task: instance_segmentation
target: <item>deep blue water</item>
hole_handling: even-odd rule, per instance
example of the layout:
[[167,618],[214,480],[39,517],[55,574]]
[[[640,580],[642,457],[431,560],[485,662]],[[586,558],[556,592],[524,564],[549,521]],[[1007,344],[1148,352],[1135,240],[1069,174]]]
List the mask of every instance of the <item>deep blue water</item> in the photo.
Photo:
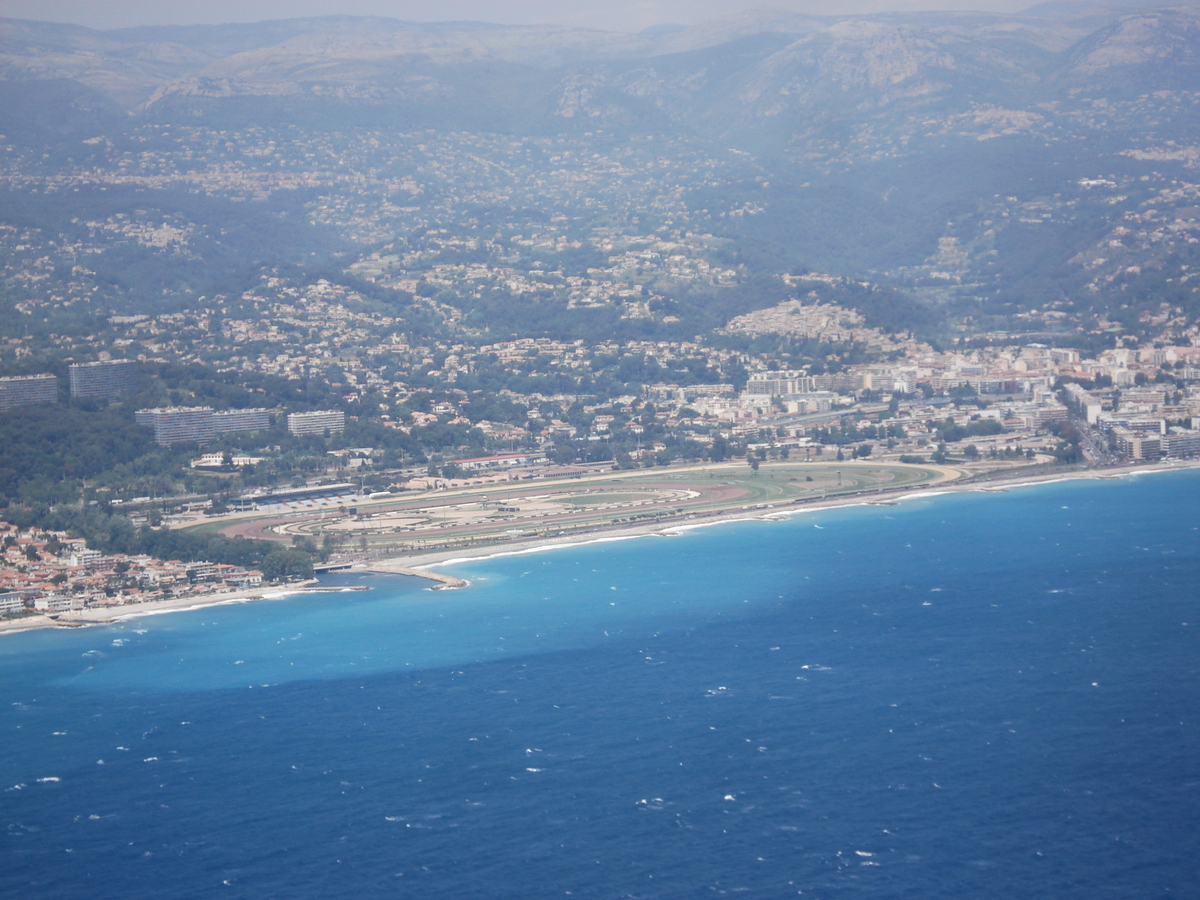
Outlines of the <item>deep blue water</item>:
[[412,579],[364,576],[372,592],[316,595],[137,619],[105,628],[0,637],[0,896],[29,898],[636,897],[985,898],[1123,898],[1195,895],[1200,884],[1200,474],[1187,472],[914,499],[892,507],[861,507],[478,562],[453,569],[474,583],[469,590],[434,593]]

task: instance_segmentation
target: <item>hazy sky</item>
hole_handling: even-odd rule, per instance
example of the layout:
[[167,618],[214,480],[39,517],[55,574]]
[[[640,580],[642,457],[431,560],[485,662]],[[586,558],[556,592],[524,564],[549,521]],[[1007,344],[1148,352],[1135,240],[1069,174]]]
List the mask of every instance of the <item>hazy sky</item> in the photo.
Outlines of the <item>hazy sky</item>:
[[1037,0],[795,0],[778,0],[772,4],[745,0],[567,0],[0,0],[0,16],[74,23],[96,28],[110,28],[144,24],[183,24],[241,22],[333,14],[376,15],[423,21],[471,20],[505,23],[557,23],[629,31],[664,23],[689,24],[727,12],[767,5],[820,14],[871,12],[885,10],[973,9],[1011,12],[1033,5]]

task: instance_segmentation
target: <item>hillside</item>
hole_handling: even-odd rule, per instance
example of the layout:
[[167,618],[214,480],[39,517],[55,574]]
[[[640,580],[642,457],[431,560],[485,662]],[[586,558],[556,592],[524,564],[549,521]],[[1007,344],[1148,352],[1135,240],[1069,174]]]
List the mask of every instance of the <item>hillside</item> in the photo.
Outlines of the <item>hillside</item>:
[[[121,172],[113,191],[138,190],[138,205],[156,225],[183,214],[191,256],[143,245],[166,296],[185,307],[215,263],[230,273],[260,265],[336,259],[354,264],[355,247],[375,247],[435,224],[465,227],[469,207],[521,204],[503,217],[523,222],[532,208],[554,217],[553,193],[533,184],[558,178],[548,151],[540,164],[502,139],[571,144],[579,179],[604,181],[589,206],[570,212],[574,241],[598,248],[603,229],[639,232],[628,204],[675,207],[670,220],[711,237],[702,251],[709,265],[729,265],[742,279],[810,268],[888,285],[929,310],[949,328],[1025,327],[1082,327],[1100,316],[1134,318],[1164,290],[1194,314],[1200,307],[1179,279],[1196,261],[1200,7],[1047,2],[1018,16],[937,13],[821,18],[762,8],[683,28],[629,34],[577,29],[334,17],[241,25],[95,30],[0,19],[0,128],[8,144],[6,188],[21,194],[39,179],[68,177],[85,192],[96,186],[78,173]],[[421,134],[462,135],[487,173],[469,176],[454,162],[435,172],[412,162]],[[669,159],[690,161],[656,185],[633,178],[623,190],[606,173],[622,154],[644,173]],[[41,204],[15,199],[3,214],[14,227],[63,228]],[[260,221],[253,256],[227,241],[222,216]],[[713,322],[738,311],[714,294],[667,297],[699,306]],[[179,204],[161,191],[195,192],[201,182],[207,201]],[[117,212],[129,203],[111,193],[94,201]],[[347,209],[371,220],[348,229]],[[472,304],[450,290],[444,300],[464,308]],[[372,139],[393,149],[363,152]]]

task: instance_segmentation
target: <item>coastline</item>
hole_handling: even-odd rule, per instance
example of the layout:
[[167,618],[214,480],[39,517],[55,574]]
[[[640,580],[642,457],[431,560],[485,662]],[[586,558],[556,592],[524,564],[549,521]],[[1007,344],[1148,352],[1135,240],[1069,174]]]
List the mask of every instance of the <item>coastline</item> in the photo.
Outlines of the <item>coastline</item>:
[[[716,511],[687,521],[603,526],[560,538],[536,537],[495,546],[487,552],[465,555],[461,547],[356,563],[349,571],[365,571],[422,578],[434,583],[429,590],[454,590],[469,587],[469,582],[432,568],[483,561],[491,559],[655,536],[664,537],[677,536],[691,530],[744,521],[779,521],[810,512],[862,506],[892,506],[904,501],[962,492],[1001,493],[1014,489],[1077,480],[1106,480],[1200,468],[1200,459],[1163,464],[1122,466],[1104,470],[1086,469],[1033,475],[1014,473],[1011,478],[999,477],[983,481],[964,480],[960,470],[947,470],[955,475],[940,482],[896,489],[883,494],[862,494],[807,501],[787,507],[748,512],[744,509]],[[0,620],[0,636],[35,630],[102,626],[135,618],[247,602],[282,599],[295,594],[327,592],[316,578],[305,581],[249,591],[222,591],[116,607],[75,610],[50,616],[42,614]]]
[[965,481],[961,477],[930,484],[899,488],[882,494],[862,494],[807,501],[783,508],[749,511],[741,509],[715,512],[694,520],[666,523],[609,526],[558,538],[541,537],[519,540],[489,548],[489,552],[467,554],[461,549],[448,549],[378,560],[360,566],[369,570],[382,565],[403,566],[417,573],[431,568],[469,563],[504,557],[652,536],[671,537],[691,530],[744,521],[777,521],[810,512],[862,506],[890,506],[904,501],[962,492],[1001,493],[1017,488],[1080,480],[1106,480],[1200,468],[1200,460],[1184,460],[1165,464],[1121,466],[1103,470],[1085,469],[1041,474],[1015,473],[1009,478],[999,477],[984,481]]
[[294,594],[312,592],[318,589],[319,581],[315,579],[250,591],[220,591],[112,607],[80,609],[49,615],[42,614],[0,620],[0,635],[50,628],[76,628],[111,624],[133,618],[262,600],[282,599]]

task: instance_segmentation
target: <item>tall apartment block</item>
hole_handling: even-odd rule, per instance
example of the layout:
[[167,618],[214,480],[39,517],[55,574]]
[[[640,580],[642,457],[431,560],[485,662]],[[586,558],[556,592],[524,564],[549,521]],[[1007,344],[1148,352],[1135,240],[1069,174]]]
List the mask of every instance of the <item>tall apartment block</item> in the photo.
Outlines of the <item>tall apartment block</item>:
[[241,409],[213,413],[213,419],[214,429],[217,434],[224,434],[234,432],[264,430],[270,428],[270,410],[261,408]]
[[37,375],[0,377],[0,412],[16,407],[41,403],[57,403],[57,378],[52,374],[39,374]]
[[327,410],[289,414],[288,419],[288,432],[294,435],[313,434],[324,434],[327,429],[330,434],[339,434],[344,431],[345,423],[345,415],[343,411],[337,410]]
[[72,397],[96,396],[114,400],[128,392],[133,385],[136,363],[132,360],[110,360],[71,365],[69,369],[70,393]]
[[162,446],[170,446],[177,443],[195,442],[203,445],[212,440],[216,433],[213,422],[213,410],[209,407],[169,407],[165,408],[143,409],[135,412],[135,421],[139,424],[153,428],[156,442]]
[[209,407],[172,407],[140,410],[135,412],[135,422],[155,429],[155,441],[162,446],[188,442],[206,443],[216,436],[234,432],[261,430],[270,428],[270,411],[266,409],[247,409],[215,412]]

